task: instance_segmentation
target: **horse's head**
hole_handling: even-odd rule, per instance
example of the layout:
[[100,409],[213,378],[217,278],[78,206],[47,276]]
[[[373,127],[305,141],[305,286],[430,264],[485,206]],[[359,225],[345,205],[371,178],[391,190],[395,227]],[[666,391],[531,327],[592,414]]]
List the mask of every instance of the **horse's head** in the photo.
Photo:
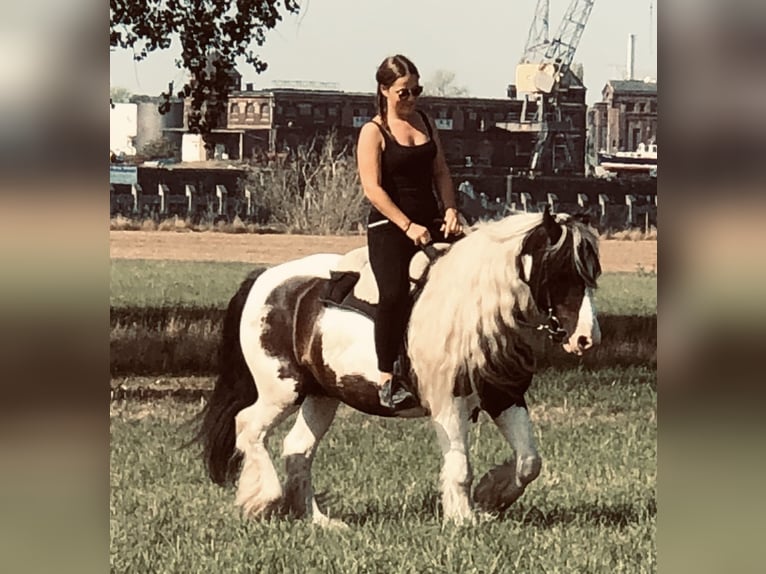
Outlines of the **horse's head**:
[[541,224],[530,232],[524,240],[518,263],[520,275],[530,288],[532,297],[539,311],[547,314],[547,320],[542,325],[554,340],[561,342],[565,351],[579,355],[600,342],[601,335],[592,298],[592,291],[601,272],[599,260],[597,238],[584,217],[565,215],[552,216],[546,206]]

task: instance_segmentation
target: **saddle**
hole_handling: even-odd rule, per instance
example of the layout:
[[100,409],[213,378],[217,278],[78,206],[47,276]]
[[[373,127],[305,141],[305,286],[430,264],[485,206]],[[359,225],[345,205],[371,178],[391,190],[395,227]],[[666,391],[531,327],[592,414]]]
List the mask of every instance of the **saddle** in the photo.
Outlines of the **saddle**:
[[[379,293],[373,272],[369,260],[367,247],[364,246],[353,250],[344,255],[335,269],[330,272],[331,276],[324,293],[320,300],[326,305],[340,308],[360,313],[374,320],[376,316]],[[431,263],[446,252],[451,246],[447,243],[433,243],[423,250],[417,252],[410,261],[409,270],[411,302],[417,297],[425,283]]]

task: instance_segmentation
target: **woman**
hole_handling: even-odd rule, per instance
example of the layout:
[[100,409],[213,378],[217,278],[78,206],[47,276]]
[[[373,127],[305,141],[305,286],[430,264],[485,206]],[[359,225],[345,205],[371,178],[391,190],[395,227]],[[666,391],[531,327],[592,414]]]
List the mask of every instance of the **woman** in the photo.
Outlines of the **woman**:
[[[393,377],[394,364],[404,337],[408,316],[409,262],[418,249],[433,241],[452,241],[463,232],[457,212],[454,188],[437,132],[432,120],[415,107],[417,99],[422,92],[417,68],[407,57],[396,55],[385,59],[376,72],[378,114],[360,130],[357,151],[358,168],[363,189],[371,204],[368,220],[368,239],[369,259],[379,290],[379,300],[374,332],[376,350],[380,374],[379,389],[381,404],[392,408],[411,396]],[[434,189],[438,192],[444,212],[442,217]]]

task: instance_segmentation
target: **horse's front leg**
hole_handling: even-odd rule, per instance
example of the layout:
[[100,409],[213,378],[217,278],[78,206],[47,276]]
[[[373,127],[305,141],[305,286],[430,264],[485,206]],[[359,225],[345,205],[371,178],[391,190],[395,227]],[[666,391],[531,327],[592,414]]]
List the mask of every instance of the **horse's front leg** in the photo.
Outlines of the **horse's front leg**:
[[445,520],[452,521],[459,524],[466,521],[474,522],[474,517],[470,495],[472,479],[472,471],[468,455],[468,435],[467,430],[468,418],[467,407],[465,399],[460,397],[452,397],[436,412],[432,412],[432,419],[443,456],[443,463],[441,475],[442,501],[444,516]]
[[520,405],[512,405],[493,418],[494,422],[515,451],[515,458],[512,463],[501,465],[489,471],[479,482],[474,494],[474,499],[481,508],[488,510],[504,510],[522,495],[527,485],[539,476],[542,461],[537,449],[528,410],[524,402]]

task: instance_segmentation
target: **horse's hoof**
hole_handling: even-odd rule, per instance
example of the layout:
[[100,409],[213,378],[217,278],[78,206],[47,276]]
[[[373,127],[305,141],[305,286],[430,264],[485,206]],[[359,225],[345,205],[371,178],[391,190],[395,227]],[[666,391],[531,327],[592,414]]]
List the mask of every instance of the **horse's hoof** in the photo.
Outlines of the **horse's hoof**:
[[512,505],[524,492],[525,488],[518,485],[515,473],[515,462],[507,462],[492,469],[483,476],[474,490],[473,499],[479,509],[494,512],[502,512]]

